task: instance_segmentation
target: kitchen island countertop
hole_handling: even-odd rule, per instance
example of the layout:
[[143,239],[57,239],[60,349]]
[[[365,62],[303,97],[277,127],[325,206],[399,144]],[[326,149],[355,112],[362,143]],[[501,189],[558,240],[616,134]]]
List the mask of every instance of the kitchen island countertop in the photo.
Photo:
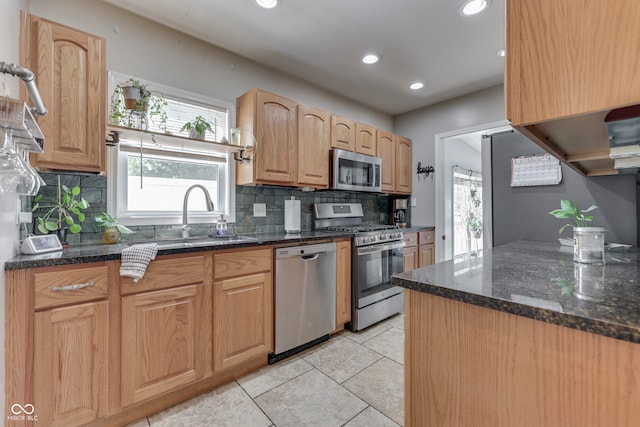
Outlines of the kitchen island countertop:
[[606,253],[606,266],[574,263],[572,248],[562,248],[556,243],[519,241],[490,249],[458,256],[454,259],[394,276],[393,283],[402,287],[496,310],[634,343],[640,343],[640,284],[639,255],[637,251],[621,253]]
[[[19,255],[5,261],[5,271],[50,266],[104,261],[120,259],[122,250],[134,244],[151,243],[155,240],[123,242],[111,245],[93,244],[84,244],[72,245],[61,251],[54,252],[37,255]],[[249,247],[254,246],[297,244],[344,237],[353,237],[352,233],[336,231],[309,231],[296,234],[274,233],[242,234],[242,237],[249,237],[253,239],[240,242],[227,243],[213,242],[209,245],[182,248],[158,249],[158,255],[164,255],[212,250],[218,250]],[[193,236],[194,241],[199,236]],[[200,236],[203,240],[207,236]],[[176,242],[182,240],[175,238]]]

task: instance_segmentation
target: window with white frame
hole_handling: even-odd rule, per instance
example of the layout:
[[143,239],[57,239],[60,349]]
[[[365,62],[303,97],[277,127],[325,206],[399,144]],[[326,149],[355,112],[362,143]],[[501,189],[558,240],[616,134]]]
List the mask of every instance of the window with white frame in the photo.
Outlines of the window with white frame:
[[[117,216],[122,223],[128,225],[180,224],[182,220],[183,199],[188,188],[195,184],[203,185],[210,194],[215,206],[215,212],[206,211],[204,194],[199,188],[190,193],[188,204],[188,223],[208,223],[216,221],[223,213],[229,222],[235,221],[235,171],[233,158],[226,146],[209,142],[173,137],[187,135],[179,130],[185,122],[199,116],[207,118],[212,124],[212,131],[205,140],[212,141],[228,140],[229,123],[233,121],[233,104],[149,82],[146,88],[154,94],[161,94],[166,102],[166,130],[158,128],[150,121],[147,129],[117,129],[121,132],[119,143],[108,151],[108,210]],[[129,77],[111,72],[110,85],[112,91],[118,82],[125,82]]]

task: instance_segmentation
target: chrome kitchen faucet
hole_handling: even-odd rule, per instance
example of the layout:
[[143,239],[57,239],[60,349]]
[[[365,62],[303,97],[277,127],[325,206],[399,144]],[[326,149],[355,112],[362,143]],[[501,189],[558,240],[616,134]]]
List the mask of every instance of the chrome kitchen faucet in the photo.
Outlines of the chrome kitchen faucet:
[[191,191],[196,187],[202,189],[205,195],[205,198],[207,211],[214,211],[215,208],[208,191],[203,185],[199,184],[195,184],[188,188],[185,194],[183,202],[183,207],[182,232],[182,238],[189,238],[189,233],[191,228],[188,224],[187,211],[188,201],[188,197]]

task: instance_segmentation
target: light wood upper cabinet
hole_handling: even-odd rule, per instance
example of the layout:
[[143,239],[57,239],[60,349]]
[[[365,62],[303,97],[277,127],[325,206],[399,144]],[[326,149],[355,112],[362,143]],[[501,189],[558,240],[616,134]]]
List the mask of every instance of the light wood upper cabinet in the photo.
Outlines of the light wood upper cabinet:
[[215,277],[213,297],[214,305],[213,331],[214,343],[213,347],[214,359],[214,368],[216,372],[240,365],[257,357],[265,356],[273,350],[273,313],[272,248],[264,249],[232,252],[214,255],[214,265]]
[[588,8],[579,2],[544,0],[533,2],[526,0],[506,0],[506,41],[505,96],[506,118],[522,133],[579,173],[590,175],[616,174],[613,161],[609,159],[609,143],[603,119],[610,110],[640,103],[640,85],[631,83],[637,80],[637,73],[640,68],[640,40],[638,29],[640,18],[640,2],[633,0],[619,0],[590,4]]
[[635,0],[619,0],[603,2],[585,7],[580,2],[507,0],[507,65],[506,69],[507,89],[507,118],[515,125],[529,124],[640,103],[640,85],[630,83],[637,79],[637,73],[640,68],[640,38],[638,30],[640,19],[640,4]]
[[337,148],[349,151],[355,151],[356,130],[354,121],[335,115],[331,115],[331,148]]
[[385,192],[392,193],[395,191],[396,173],[396,143],[395,136],[391,133],[378,130],[377,133],[377,156],[382,159],[382,171],[381,175],[382,191]]
[[395,192],[399,194],[411,194],[412,188],[412,181],[411,177],[412,169],[412,141],[407,138],[396,136],[396,173]]
[[34,406],[38,420],[37,424],[52,426],[84,425],[107,414],[109,382],[108,355],[109,322],[107,301],[102,301],[57,308],[35,313],[34,324]]
[[365,154],[376,156],[377,151],[376,146],[376,128],[372,126],[367,125],[360,123],[356,123],[356,144],[355,151],[360,153]]
[[336,328],[341,331],[346,323],[351,322],[351,240],[344,240],[336,241],[336,265],[337,269],[336,286]]
[[[91,172],[101,172],[105,170],[106,91],[106,43],[105,39],[22,12],[21,62],[35,73],[37,85],[48,114],[37,118],[38,123],[45,136],[45,153],[31,155],[31,163],[38,168]],[[25,89],[21,87],[23,98],[27,98]]]
[[328,188],[329,184],[329,156],[331,125],[331,114],[325,111],[303,105],[298,105],[298,177],[297,181],[299,185],[320,188]]
[[238,99],[237,116],[237,127],[240,128],[242,144],[247,145],[251,140],[251,134],[257,140],[255,152],[251,161],[236,164],[237,176],[237,184],[253,184],[260,183],[267,184],[296,185],[297,179],[297,147],[297,105],[294,101],[257,89],[252,89]]

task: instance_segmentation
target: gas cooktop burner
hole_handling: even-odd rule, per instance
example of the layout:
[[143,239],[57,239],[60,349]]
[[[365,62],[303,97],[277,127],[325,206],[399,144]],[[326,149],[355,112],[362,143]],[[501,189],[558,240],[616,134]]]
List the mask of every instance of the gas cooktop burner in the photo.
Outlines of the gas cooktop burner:
[[357,225],[337,226],[331,226],[327,228],[330,231],[340,231],[358,233],[386,230],[394,229],[398,228],[393,225],[377,224],[361,224]]

